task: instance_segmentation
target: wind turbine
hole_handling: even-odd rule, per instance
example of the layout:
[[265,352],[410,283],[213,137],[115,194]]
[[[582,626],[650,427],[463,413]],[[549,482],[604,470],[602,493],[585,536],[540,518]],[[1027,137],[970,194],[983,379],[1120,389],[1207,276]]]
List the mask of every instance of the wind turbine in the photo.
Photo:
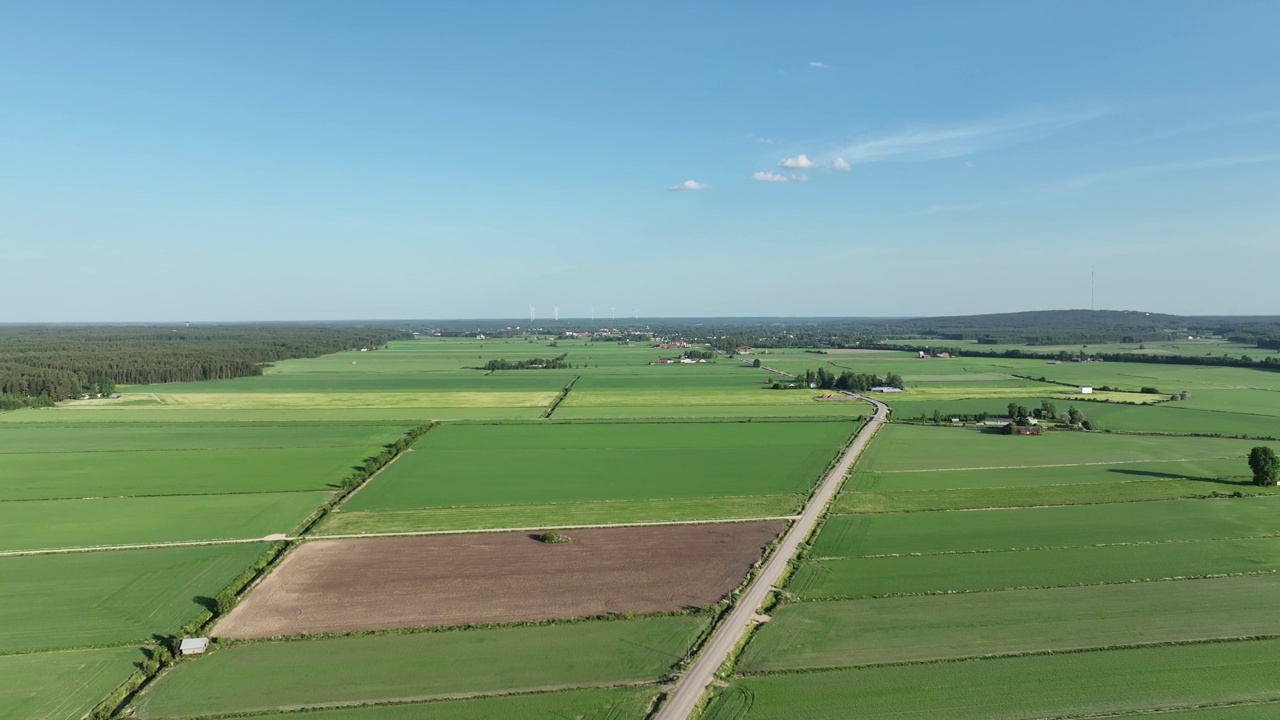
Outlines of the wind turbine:
[[616,308],[612,306],[611,307],[611,319],[615,321],[616,321]]
[[558,321],[558,306],[553,306],[553,310],[554,318],[555,321]]
[[536,310],[534,306],[530,304],[529,308],[530,318],[530,323],[534,322]]
[[591,306],[591,319],[594,323],[595,319],[595,311],[594,306]]
[[633,308],[633,310],[634,318],[638,320],[638,308]]

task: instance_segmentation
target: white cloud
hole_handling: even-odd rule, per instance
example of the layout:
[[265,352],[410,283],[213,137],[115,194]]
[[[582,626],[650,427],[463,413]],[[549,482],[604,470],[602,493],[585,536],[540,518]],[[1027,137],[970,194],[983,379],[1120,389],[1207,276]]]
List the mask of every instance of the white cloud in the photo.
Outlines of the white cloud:
[[784,183],[807,182],[808,177],[804,175],[785,175],[773,173],[772,171],[758,171],[751,176],[754,180],[763,182]]
[[848,171],[852,169],[850,163],[841,157],[836,157],[832,163],[833,169],[840,171]]
[[757,142],[764,144],[771,145],[775,142],[772,138],[757,138]]
[[778,163],[779,167],[790,169],[809,169],[815,167],[815,163],[808,158],[804,153],[795,157],[788,158],[784,159]]
[[812,61],[808,63],[808,67],[819,69],[826,69],[831,66],[819,61]]
[[669,187],[667,191],[695,191],[708,189],[711,185],[703,183],[699,183],[693,180],[687,180],[682,183]]
[[994,119],[960,126],[908,129],[893,134],[866,138],[836,150],[830,156],[843,158],[852,165],[890,161],[928,161],[966,156],[993,149],[1028,142],[1069,126],[1095,119],[1105,114],[1102,110],[1063,115],[1044,115],[1028,114]]

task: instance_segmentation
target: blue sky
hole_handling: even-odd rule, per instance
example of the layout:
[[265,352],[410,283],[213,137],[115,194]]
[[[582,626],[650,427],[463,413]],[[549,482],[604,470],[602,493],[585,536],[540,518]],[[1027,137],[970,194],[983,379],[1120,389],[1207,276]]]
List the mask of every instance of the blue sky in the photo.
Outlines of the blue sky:
[[795,3],[297,2],[43,2],[12,5],[0,31],[0,322],[520,317],[532,303],[542,315],[633,314],[648,316],[899,316],[1089,307],[1089,267],[1096,267],[1098,307],[1194,314],[1280,314],[1280,92],[1280,2],[867,2]]

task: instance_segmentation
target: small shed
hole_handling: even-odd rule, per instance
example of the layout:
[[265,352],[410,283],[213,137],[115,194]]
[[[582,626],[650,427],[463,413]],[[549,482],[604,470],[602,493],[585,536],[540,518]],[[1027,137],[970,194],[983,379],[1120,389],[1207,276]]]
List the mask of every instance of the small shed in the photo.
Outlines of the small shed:
[[1089,385],[1083,385],[1079,387],[1079,394],[1092,394],[1094,391],[1093,387]]
[[200,654],[204,653],[208,646],[210,640],[206,637],[200,637],[198,638],[183,638],[180,643],[179,650],[179,655],[183,656]]
[[869,392],[884,393],[900,393],[904,391],[902,389],[890,386],[877,386],[869,389]]

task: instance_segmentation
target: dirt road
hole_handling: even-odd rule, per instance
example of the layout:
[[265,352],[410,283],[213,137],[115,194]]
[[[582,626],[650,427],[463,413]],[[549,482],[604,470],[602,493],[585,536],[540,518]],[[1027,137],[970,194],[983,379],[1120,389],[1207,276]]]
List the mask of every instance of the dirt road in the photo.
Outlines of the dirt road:
[[719,669],[751,626],[757,611],[780,578],[800,545],[811,532],[851,467],[879,426],[887,419],[888,409],[883,403],[863,396],[857,396],[874,406],[873,414],[825,478],[817,491],[749,587],[712,635],[688,669],[678,680],[653,720],[684,720],[690,716]]

